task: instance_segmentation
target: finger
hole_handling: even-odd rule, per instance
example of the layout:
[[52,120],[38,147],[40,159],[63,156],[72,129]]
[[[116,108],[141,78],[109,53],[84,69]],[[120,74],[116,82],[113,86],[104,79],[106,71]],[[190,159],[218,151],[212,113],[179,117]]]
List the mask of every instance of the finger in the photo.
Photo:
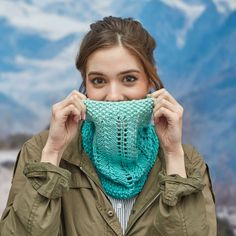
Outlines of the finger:
[[[65,120],[63,121],[67,121],[68,119],[68,118],[73,117],[70,119],[73,119],[76,123],[80,120],[82,119],[80,110],[75,106],[72,104],[71,104],[62,111],[64,114],[63,113]],[[67,117],[67,120],[66,118]]]
[[88,98],[83,94],[77,91],[78,90],[74,90],[66,97],[74,96],[72,95],[78,96],[81,100],[86,99]]
[[167,100],[166,99],[162,99],[161,101],[155,104],[153,111],[154,113],[160,109],[162,107],[164,107],[168,109],[173,112],[178,112],[178,106],[177,106],[173,104]]
[[152,97],[154,97],[157,103],[162,99],[166,99],[170,101],[170,102],[174,104],[178,104],[179,106],[179,104],[176,100],[167,90],[163,88],[163,89],[158,90],[151,94]]
[[85,117],[86,111],[86,107],[82,100],[81,101],[82,96],[78,95],[78,92],[74,91],[76,92],[73,92],[62,101],[54,105],[59,108],[57,109],[62,109],[70,105],[71,104],[72,104],[78,108],[81,112],[81,115],[84,119]]
[[69,105],[62,109],[58,109],[58,107],[54,108],[53,109],[53,119],[55,119],[57,121],[63,121],[61,122],[65,123],[70,115],[74,116],[74,119],[77,123],[80,119],[81,121],[81,112],[77,107],[72,104]]
[[76,108],[80,114],[81,117],[82,106],[81,108],[81,106],[78,100],[76,103],[75,99],[71,98],[67,98],[69,99],[64,100],[59,103],[55,104],[54,107],[55,107],[54,110],[56,110],[58,114],[61,114],[62,111],[68,111],[69,108],[73,106],[73,107],[77,107]]
[[86,118],[86,107],[83,101],[81,100],[79,100],[78,103],[80,105],[81,109],[81,116],[84,121]]
[[154,118],[154,122],[157,123],[158,123],[160,118],[164,116],[167,120],[168,123],[175,122],[180,119],[179,118],[179,117],[177,113],[175,113],[164,107],[162,107],[153,114]]
[[64,107],[70,104],[71,103],[73,103],[73,101],[82,100],[86,99],[87,97],[81,93],[77,92],[79,91],[73,90],[66,98],[59,102],[54,105],[56,105],[62,108],[63,107]]
[[85,119],[86,113],[86,107],[84,103],[81,99],[81,97],[79,97],[77,93],[73,93],[67,98],[68,100],[68,104],[72,104],[74,105],[80,110],[82,119]]
[[155,98],[159,96],[167,90],[163,88],[161,89],[160,89],[156,91],[155,91],[148,96],[150,96]]

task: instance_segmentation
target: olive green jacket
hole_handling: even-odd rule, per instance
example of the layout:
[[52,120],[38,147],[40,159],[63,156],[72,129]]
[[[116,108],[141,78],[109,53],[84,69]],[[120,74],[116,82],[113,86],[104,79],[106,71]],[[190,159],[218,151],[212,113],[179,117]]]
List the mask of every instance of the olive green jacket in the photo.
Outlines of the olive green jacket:
[[[14,171],[12,184],[6,208],[2,216],[0,224],[0,236],[16,235],[22,236],[123,236],[120,224],[109,199],[105,193],[90,159],[85,154],[81,146],[81,136],[79,127],[78,135],[68,146],[64,153],[59,168],[49,163],[40,163],[41,152],[47,140],[48,132],[44,132],[34,137],[25,143],[18,156]],[[160,149],[157,159],[141,192],[136,199],[129,220],[125,236],[216,236],[216,218],[213,192],[208,169],[202,158],[193,147],[184,145],[186,171],[188,178],[183,178],[178,175],[166,176],[163,151]]]

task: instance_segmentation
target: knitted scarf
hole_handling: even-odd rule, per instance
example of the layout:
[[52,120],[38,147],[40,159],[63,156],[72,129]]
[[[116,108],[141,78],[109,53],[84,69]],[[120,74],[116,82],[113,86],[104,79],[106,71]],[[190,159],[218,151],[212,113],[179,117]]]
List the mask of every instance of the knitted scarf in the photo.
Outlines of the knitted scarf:
[[86,119],[83,123],[82,128],[82,142],[83,148],[95,166],[98,176],[105,191],[110,196],[119,199],[127,199],[135,196],[140,193],[144,185],[150,171],[155,162],[159,147],[159,142],[155,132],[154,126],[150,123],[153,107],[153,102],[152,97],[138,100],[115,102],[96,101],[87,99],[84,102],[86,106]]

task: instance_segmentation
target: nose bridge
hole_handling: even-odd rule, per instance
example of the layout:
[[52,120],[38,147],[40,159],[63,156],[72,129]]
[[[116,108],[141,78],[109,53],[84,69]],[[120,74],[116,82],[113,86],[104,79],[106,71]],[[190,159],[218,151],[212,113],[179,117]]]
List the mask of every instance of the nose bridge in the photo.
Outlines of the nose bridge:
[[120,87],[118,83],[116,82],[118,81],[114,81],[110,82],[107,92],[106,100],[111,101],[116,101],[123,100],[122,92]]

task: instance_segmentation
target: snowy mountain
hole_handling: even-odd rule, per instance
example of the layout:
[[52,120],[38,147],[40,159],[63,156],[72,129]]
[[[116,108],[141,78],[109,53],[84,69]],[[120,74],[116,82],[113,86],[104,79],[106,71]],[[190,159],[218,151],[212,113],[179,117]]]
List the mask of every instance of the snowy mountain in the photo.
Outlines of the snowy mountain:
[[26,129],[27,130],[28,130],[28,126],[33,127],[35,126],[34,120],[36,119],[37,115],[33,113],[30,109],[21,105],[16,101],[1,93],[0,94],[0,109],[1,113],[0,118],[0,138],[2,138],[7,135],[12,134],[17,130],[19,132],[24,133]]
[[[214,176],[218,181],[225,175],[235,176],[236,161],[235,156],[236,124],[235,113],[236,115],[236,68],[235,66],[226,70],[215,77],[214,81],[206,82],[203,86],[192,91],[181,98],[181,101],[184,105],[186,113],[185,116],[185,141],[192,143],[199,148],[213,169]],[[227,172],[221,170],[222,168],[227,166]]]
[[222,174],[218,175],[219,163],[224,163],[232,173],[236,166],[234,146],[236,129],[235,117],[236,111],[236,72],[235,68],[236,64],[236,4],[234,0],[180,0],[176,1],[166,0],[118,1],[106,1],[94,0],[92,5],[85,0],[79,1],[72,0],[67,3],[62,4],[60,0],[52,1],[21,0],[17,1],[3,0],[0,3],[0,33],[1,37],[0,56],[0,137],[19,132],[36,133],[43,129],[49,122],[51,105],[65,97],[70,91],[79,87],[80,81],[80,74],[75,70],[74,62],[81,38],[88,29],[90,23],[107,15],[126,16],[131,16],[141,21],[157,41],[156,60],[159,73],[167,89],[182,103],[185,108],[184,141],[193,143],[207,159],[212,167],[214,176],[220,178]]

